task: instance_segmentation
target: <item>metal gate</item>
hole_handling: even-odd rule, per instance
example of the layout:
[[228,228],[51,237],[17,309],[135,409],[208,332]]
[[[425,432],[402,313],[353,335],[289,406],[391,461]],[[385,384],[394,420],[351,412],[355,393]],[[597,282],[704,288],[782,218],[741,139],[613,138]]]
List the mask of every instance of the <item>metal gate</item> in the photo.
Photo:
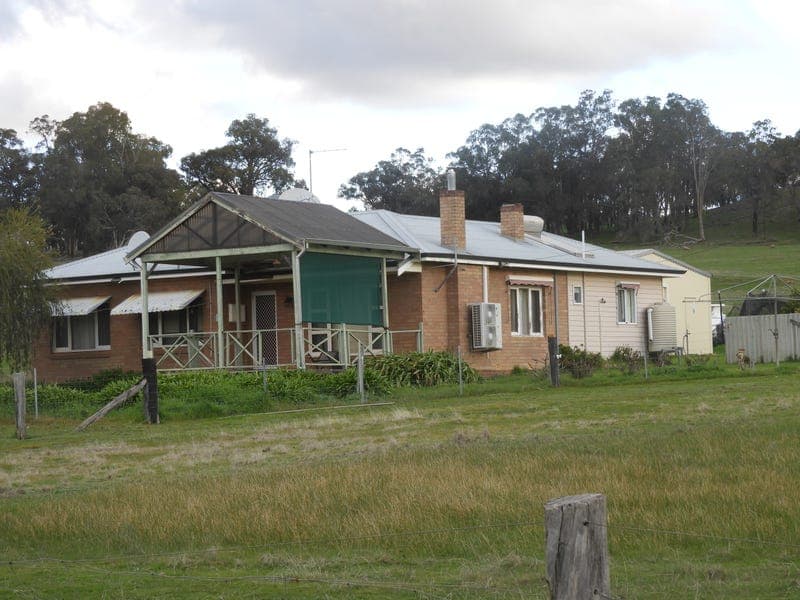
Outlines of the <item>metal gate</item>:
[[277,316],[275,292],[255,292],[253,296],[253,319],[254,329],[259,331],[260,342],[257,347],[258,355],[257,360],[260,365],[278,365]]

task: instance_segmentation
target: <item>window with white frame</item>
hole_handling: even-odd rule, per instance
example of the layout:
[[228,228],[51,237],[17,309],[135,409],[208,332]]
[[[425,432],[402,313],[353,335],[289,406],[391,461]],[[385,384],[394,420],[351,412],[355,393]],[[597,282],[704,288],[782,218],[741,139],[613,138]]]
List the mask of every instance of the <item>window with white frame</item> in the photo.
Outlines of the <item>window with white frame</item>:
[[542,289],[537,287],[511,287],[510,293],[511,335],[530,336],[543,335],[542,300]]
[[88,314],[82,315],[56,316],[53,320],[53,349],[57,352],[62,352],[96,350],[105,350],[110,349],[110,304],[106,302]]
[[618,323],[623,324],[635,324],[637,321],[637,297],[638,285],[629,284],[621,284],[617,286],[617,315]]
[[181,334],[201,331],[202,325],[202,304],[196,299],[192,304],[183,309],[172,311],[154,312],[149,314],[149,327],[150,335],[157,336],[156,343],[164,345],[171,345],[178,342]]
[[581,285],[573,285],[573,302],[575,305],[579,305],[583,304],[583,290]]

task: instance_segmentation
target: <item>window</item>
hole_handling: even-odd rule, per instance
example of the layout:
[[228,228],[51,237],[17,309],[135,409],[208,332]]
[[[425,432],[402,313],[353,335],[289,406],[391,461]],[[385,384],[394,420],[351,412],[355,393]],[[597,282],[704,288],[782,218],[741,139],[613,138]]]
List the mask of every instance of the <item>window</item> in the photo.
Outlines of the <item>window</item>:
[[60,352],[95,350],[106,350],[110,348],[110,308],[109,303],[105,302],[96,309],[85,315],[56,316],[53,320],[53,351]]
[[169,346],[174,344],[180,340],[180,334],[201,331],[201,302],[195,301],[184,309],[172,311],[154,312],[149,314],[149,327],[150,335],[157,336],[156,343]]
[[573,303],[577,305],[581,305],[583,303],[582,286],[580,285],[573,285]]
[[636,316],[637,310],[637,304],[636,299],[638,286],[617,285],[617,313],[618,323],[636,324],[637,320]]
[[542,335],[542,311],[541,292],[540,288],[516,287],[510,289],[510,298],[511,330],[513,335],[523,335],[527,336]]

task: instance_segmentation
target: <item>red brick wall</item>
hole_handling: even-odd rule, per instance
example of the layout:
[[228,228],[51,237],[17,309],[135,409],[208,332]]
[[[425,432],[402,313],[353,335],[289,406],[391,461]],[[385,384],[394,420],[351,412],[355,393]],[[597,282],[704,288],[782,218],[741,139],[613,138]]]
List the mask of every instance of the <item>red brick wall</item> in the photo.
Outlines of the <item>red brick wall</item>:
[[[420,322],[424,323],[424,350],[456,350],[460,344],[465,360],[484,373],[507,372],[516,365],[536,365],[545,357],[547,346],[546,335],[554,335],[553,287],[545,287],[543,296],[545,337],[511,336],[509,294],[506,277],[510,275],[552,280],[552,273],[491,267],[488,272],[489,301],[501,304],[503,350],[487,352],[472,352],[468,304],[482,302],[482,266],[462,265],[445,281],[453,266],[426,263],[421,273],[388,274],[390,330],[417,330]],[[51,331],[43,335],[36,346],[34,363],[41,381],[54,382],[87,377],[101,370],[113,368],[136,371],[141,370],[141,332],[139,315],[111,316],[111,350],[55,353],[51,348]],[[246,317],[242,324],[244,331],[253,330],[252,294],[259,291],[275,291],[278,328],[289,329],[294,325],[293,289],[291,281],[242,283],[240,301],[245,305]],[[203,288],[203,331],[216,331],[215,281],[212,275],[208,277],[150,280],[150,292]],[[109,283],[62,287],[63,298],[110,295],[112,308],[131,295],[140,293],[138,280],[116,284]],[[559,318],[560,343],[568,344],[568,295],[566,274],[558,274]],[[417,339],[414,334],[394,335],[394,352],[406,352],[416,350]],[[278,335],[279,361],[287,364],[291,358],[291,333],[283,332]],[[234,285],[225,285],[223,290],[224,308],[224,329],[233,330],[236,323],[228,321],[228,304],[234,304]]]
[[[523,276],[552,281],[554,275],[550,272],[490,267],[488,274],[488,301],[501,304],[503,349],[485,352],[471,350],[471,325],[468,305],[483,301],[483,275],[481,265],[461,265],[438,292],[434,292],[448,274],[452,266],[436,267],[426,263],[420,277],[425,349],[456,351],[460,344],[465,360],[478,370],[487,374],[508,372],[515,366],[540,366],[547,352],[547,336],[555,334],[554,296],[552,287],[543,287],[544,336],[511,336],[509,287],[506,282],[506,276]],[[568,343],[568,303],[566,274],[559,273],[556,278],[558,287],[559,319],[559,334],[561,343]]]
[[[48,330],[42,334],[34,349],[33,365],[37,370],[37,377],[44,382],[59,382],[70,379],[86,378],[99,371],[115,368],[134,371],[141,371],[141,324],[139,315],[118,315],[110,317],[110,350],[66,352],[54,352],[52,348],[52,331]],[[104,283],[61,286],[60,295],[63,299],[83,297],[111,295],[110,304],[113,308],[130,296],[141,292],[138,280],[118,283]],[[207,329],[214,321],[213,299],[214,281],[209,277],[172,279],[150,279],[149,292],[203,289],[206,293],[200,298],[205,305],[203,309],[203,328]]]

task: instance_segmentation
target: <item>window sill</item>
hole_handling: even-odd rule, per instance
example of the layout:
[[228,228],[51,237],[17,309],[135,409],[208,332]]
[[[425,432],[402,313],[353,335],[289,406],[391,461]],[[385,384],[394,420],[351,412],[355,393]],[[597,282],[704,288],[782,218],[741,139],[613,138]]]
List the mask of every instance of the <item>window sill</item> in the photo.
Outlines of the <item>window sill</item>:
[[55,350],[51,351],[51,358],[55,360],[100,358],[106,358],[111,356],[111,347],[106,348],[81,350]]
[[515,338],[543,338],[545,334],[541,333],[527,334],[522,334],[514,332],[511,332],[511,336]]

